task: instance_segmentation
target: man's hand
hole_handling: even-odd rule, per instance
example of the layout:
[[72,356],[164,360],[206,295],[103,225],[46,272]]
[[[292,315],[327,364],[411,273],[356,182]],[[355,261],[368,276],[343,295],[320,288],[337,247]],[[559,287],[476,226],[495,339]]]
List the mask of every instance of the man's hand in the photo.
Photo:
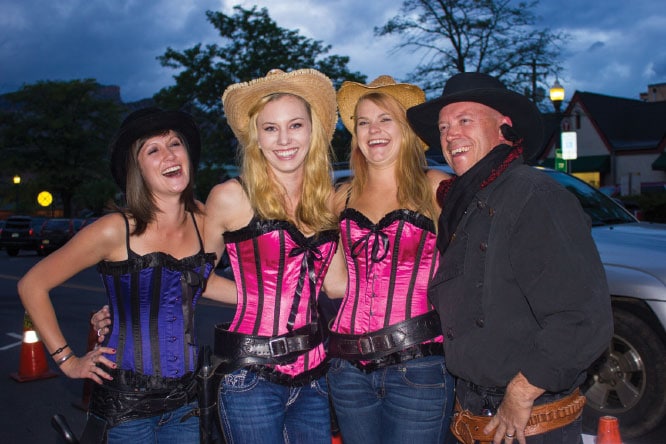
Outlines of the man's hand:
[[508,384],[504,398],[498,409],[497,413],[485,429],[483,433],[490,433],[495,429],[493,444],[509,443],[513,443],[515,438],[521,444],[526,444],[524,431],[531,414],[534,400],[546,391],[531,384],[520,372]]
[[105,305],[98,311],[92,316],[90,321],[97,333],[98,339],[98,343],[102,343],[105,339],[105,335],[110,332],[110,327],[112,323],[111,319],[110,312],[108,305]]

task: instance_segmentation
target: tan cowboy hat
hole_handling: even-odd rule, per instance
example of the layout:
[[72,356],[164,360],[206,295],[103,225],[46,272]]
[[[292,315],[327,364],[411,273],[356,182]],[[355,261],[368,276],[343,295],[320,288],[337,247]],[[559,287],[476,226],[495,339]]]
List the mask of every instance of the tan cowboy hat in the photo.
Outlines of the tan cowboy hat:
[[345,81],[340,88],[337,94],[337,98],[338,106],[342,122],[349,132],[353,134],[354,128],[354,115],[356,104],[361,97],[369,93],[378,92],[385,93],[393,97],[406,109],[425,102],[425,93],[416,85],[405,83],[397,83],[391,76],[385,75],[381,75],[367,85],[362,84],[357,82]]
[[486,74],[475,72],[464,72],[452,76],[446,83],[441,96],[412,108],[407,111],[407,117],[414,131],[432,147],[441,148],[438,125],[439,114],[441,109],[447,105],[458,102],[476,102],[490,107],[511,118],[514,130],[524,139],[523,145],[524,157],[528,160],[536,156],[540,149],[543,142],[543,125],[540,113],[535,105],[525,96],[506,88],[504,84],[496,78]]
[[292,94],[300,97],[310,104],[312,110],[317,116],[324,126],[325,133],[332,139],[337,121],[335,90],[330,79],[319,71],[312,69],[301,69],[285,73],[279,69],[273,69],[264,77],[231,85],[224,91],[222,98],[223,105],[228,124],[241,143],[245,143],[248,134],[249,116],[248,112],[260,99],[271,94],[280,93]]

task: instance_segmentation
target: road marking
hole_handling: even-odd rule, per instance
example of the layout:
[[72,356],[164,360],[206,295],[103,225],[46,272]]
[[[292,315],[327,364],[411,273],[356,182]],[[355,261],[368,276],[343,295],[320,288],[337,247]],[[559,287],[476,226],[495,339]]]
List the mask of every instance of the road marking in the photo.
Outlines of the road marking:
[[6,333],[6,335],[14,338],[21,339],[21,341],[7,345],[0,347],[0,351],[4,351],[14,347],[16,347],[22,344],[22,335],[15,333]]

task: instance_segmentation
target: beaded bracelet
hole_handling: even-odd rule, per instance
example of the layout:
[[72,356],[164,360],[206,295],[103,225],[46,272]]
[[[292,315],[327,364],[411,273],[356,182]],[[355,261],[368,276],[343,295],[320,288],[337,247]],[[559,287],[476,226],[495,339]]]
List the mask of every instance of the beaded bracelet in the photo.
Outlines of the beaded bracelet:
[[60,353],[65,350],[68,346],[68,344],[65,344],[65,345],[59,348],[49,355],[52,356],[52,357]]
[[61,358],[57,361],[56,362],[57,365],[60,366],[66,361],[75,355],[74,354],[73,352],[72,352]]

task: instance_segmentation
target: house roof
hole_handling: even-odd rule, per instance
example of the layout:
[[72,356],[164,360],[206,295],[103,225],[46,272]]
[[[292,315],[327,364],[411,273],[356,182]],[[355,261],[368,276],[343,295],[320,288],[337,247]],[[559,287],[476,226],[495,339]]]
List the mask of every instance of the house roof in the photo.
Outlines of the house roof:
[[567,114],[571,112],[575,103],[579,103],[611,151],[656,150],[666,137],[666,102],[645,102],[638,100],[614,97],[600,94],[577,91],[572,98]]

